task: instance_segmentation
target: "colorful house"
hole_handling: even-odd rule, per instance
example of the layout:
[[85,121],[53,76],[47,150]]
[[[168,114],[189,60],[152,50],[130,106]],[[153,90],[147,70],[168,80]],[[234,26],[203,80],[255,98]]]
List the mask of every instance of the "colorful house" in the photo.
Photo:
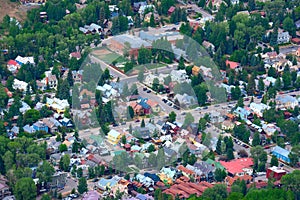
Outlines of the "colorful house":
[[113,129],[109,131],[107,135],[108,142],[109,142],[114,145],[118,143],[121,138],[121,133],[117,132],[117,131]]

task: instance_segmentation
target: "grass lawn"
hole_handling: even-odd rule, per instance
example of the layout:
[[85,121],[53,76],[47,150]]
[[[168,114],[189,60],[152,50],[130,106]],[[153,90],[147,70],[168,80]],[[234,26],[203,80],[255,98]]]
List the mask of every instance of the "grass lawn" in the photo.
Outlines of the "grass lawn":
[[109,49],[104,47],[100,48],[95,48],[93,52],[91,53],[94,55],[105,62],[105,63],[110,64],[112,64],[115,60],[118,63],[127,62],[128,60],[121,55],[117,54],[118,53],[113,52]]
[[166,66],[166,64],[160,63],[148,63],[150,64],[139,65],[134,68],[140,69],[138,68],[143,67],[144,67],[148,69],[149,70],[159,68]]

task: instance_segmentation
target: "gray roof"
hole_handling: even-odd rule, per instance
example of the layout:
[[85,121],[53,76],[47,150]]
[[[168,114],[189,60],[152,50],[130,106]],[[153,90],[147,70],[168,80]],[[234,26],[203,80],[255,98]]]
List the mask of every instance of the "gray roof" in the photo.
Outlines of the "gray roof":
[[125,42],[128,42],[130,45],[130,47],[135,49],[140,48],[143,46],[146,47],[150,47],[152,46],[151,43],[147,42],[148,41],[143,40],[140,38],[135,36],[123,34],[124,35],[118,35],[114,37],[113,36],[113,41],[114,40],[120,43],[125,44]]

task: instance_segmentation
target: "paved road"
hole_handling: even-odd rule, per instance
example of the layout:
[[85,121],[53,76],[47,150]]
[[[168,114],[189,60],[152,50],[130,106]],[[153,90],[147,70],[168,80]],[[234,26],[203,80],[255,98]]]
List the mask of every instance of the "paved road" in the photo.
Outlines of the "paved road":
[[283,47],[279,49],[280,53],[285,54],[287,54],[295,52],[300,46],[298,45],[290,45],[292,46],[284,47]]

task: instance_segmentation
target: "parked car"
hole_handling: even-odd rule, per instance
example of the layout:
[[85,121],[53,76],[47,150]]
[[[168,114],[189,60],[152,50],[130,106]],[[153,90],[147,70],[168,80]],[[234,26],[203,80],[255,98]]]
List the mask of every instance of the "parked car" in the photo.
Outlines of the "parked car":
[[148,90],[145,92],[150,93],[151,93],[151,90]]
[[148,89],[145,87],[144,86],[143,91],[146,91]]

